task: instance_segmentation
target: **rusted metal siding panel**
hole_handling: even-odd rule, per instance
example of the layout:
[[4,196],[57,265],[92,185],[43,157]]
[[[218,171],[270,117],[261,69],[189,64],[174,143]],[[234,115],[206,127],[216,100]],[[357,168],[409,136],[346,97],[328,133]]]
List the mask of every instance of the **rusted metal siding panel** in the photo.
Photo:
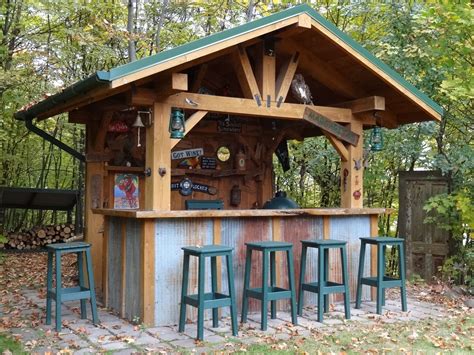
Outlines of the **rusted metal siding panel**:
[[[359,238],[364,237],[370,237],[370,216],[355,216],[335,217],[330,217],[330,227],[329,231],[330,239],[342,240],[347,241],[348,270],[350,282],[351,301],[355,301],[360,248],[360,242]],[[330,262],[330,279],[340,283],[342,279],[340,252],[334,250],[329,254]],[[364,267],[365,275],[369,275],[370,271],[370,248],[367,247]],[[363,286],[362,300],[370,300],[370,287]],[[342,301],[342,295],[337,295],[330,298],[334,301]]]
[[[155,254],[155,325],[165,325],[176,324],[179,319],[179,309],[181,290],[183,259],[183,251],[180,249],[184,246],[191,246],[212,244],[213,240],[213,223],[212,219],[156,219]],[[191,257],[188,293],[197,293],[197,257]],[[206,280],[206,290],[210,290],[210,265],[207,261],[206,268],[208,277]],[[194,307],[188,307],[187,317],[195,321],[196,315]]]
[[[323,217],[305,217],[281,219],[281,228],[282,240],[288,242],[293,243],[293,249],[295,276],[295,286],[299,286],[301,251],[301,240],[323,239]],[[313,248],[309,248],[307,256],[305,282],[317,281],[317,270],[318,260],[317,251]],[[282,278],[282,283],[284,287],[288,287],[287,266],[286,256],[283,256],[279,259],[282,261],[280,265]],[[315,293],[305,292],[304,305],[311,305],[317,304],[317,298]],[[285,309],[289,309],[289,302],[282,304]]]
[[[232,246],[234,249],[233,256],[234,278],[237,300],[238,312],[241,312],[242,295],[243,289],[246,251],[245,242],[266,241],[272,241],[272,223],[271,218],[247,218],[243,219],[233,218],[224,218],[221,223],[221,239],[223,245]],[[261,287],[262,277],[262,262],[261,253],[257,252],[252,252],[251,287]],[[224,259],[222,265],[222,286],[223,292],[228,293],[227,273]],[[260,303],[250,298],[249,307],[250,312],[260,310]],[[228,309],[224,309],[224,314],[227,314]]]
[[140,317],[141,307],[141,299],[140,295],[141,285],[140,269],[141,253],[140,249],[141,243],[141,221],[134,219],[126,219],[126,227],[125,264],[126,262],[125,274],[126,286],[124,291],[125,303],[125,312],[124,317],[129,320],[138,319],[135,317]]
[[121,303],[122,305],[121,292],[122,283],[121,279],[122,275],[121,273],[122,267],[121,263],[122,257],[122,235],[121,231],[122,219],[120,218],[111,217],[109,220],[108,247],[108,261],[107,259],[108,267],[108,304],[110,308],[117,312],[121,312]]

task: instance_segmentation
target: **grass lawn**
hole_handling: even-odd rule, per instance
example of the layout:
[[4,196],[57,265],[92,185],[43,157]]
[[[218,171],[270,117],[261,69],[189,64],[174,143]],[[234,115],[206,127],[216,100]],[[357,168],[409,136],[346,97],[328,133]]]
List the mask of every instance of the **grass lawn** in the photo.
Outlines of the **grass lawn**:
[[457,354],[472,354],[474,350],[474,318],[469,316],[443,320],[422,321],[380,325],[364,327],[360,324],[352,329],[336,329],[332,333],[327,331],[313,332],[312,337],[302,338],[295,341],[291,340],[268,344],[254,344],[242,349],[240,353],[270,353],[274,354],[303,353],[367,353],[371,354],[391,352],[396,353],[412,353],[416,352],[427,353],[440,353],[453,352]]
[[20,343],[16,341],[7,335],[5,334],[1,334],[0,332],[0,353],[2,353],[5,351],[9,350],[10,352],[14,354],[25,353]]

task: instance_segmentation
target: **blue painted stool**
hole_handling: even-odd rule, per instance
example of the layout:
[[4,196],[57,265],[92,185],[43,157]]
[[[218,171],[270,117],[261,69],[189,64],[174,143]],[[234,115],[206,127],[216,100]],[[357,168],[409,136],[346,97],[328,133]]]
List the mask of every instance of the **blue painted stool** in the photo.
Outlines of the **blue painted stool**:
[[[350,319],[350,297],[348,271],[347,268],[346,241],[334,240],[302,240],[302,248],[299,287],[298,314],[302,316],[302,311],[304,300],[304,291],[312,292],[318,294],[318,321],[323,322],[323,307],[325,312],[329,312],[329,293],[344,293],[344,299],[345,315],[346,319]],[[342,284],[330,281],[328,281],[329,271],[329,248],[340,249],[342,269]],[[313,282],[305,283],[307,248],[317,248],[318,252],[318,282]]]
[[[248,297],[257,299],[261,301],[261,328],[264,332],[267,328],[267,307],[269,300],[271,303],[271,318],[276,319],[276,300],[289,298],[291,302],[292,323],[297,325],[296,295],[294,277],[293,254],[293,247],[292,243],[269,241],[246,243],[247,249],[246,255],[244,285],[242,309],[242,323],[247,322],[248,304]],[[260,251],[263,253],[262,288],[250,288],[251,255],[253,250]],[[286,252],[287,256],[289,290],[276,286],[276,251]],[[268,286],[268,275],[270,271],[270,286]],[[270,258],[270,266],[269,263],[269,256]]]
[[[234,336],[238,336],[237,313],[235,295],[232,255],[233,248],[219,245],[207,245],[200,247],[183,247],[184,255],[182,286],[179,325],[179,332],[183,332],[185,328],[186,318],[186,305],[190,305],[198,308],[197,339],[203,340],[204,326],[204,313],[205,309],[212,309],[213,321],[213,328],[218,327],[218,308],[230,306],[232,327],[232,332]],[[217,292],[217,256],[225,256],[227,264],[228,283],[229,295],[224,294]],[[198,294],[188,295],[189,263],[191,255],[198,257],[199,262],[198,271]],[[211,277],[212,293],[205,293],[205,257],[211,257]]]
[[[368,285],[372,287],[376,287],[377,291],[376,310],[377,314],[382,314],[382,308],[385,304],[385,288],[400,287],[401,295],[402,311],[406,312],[407,308],[405,280],[405,265],[404,244],[404,240],[400,238],[382,237],[375,237],[373,238],[360,238],[361,244],[359,263],[358,282],[356,298],[356,308],[359,309],[361,304],[362,285]],[[385,254],[386,248],[388,245],[397,247],[399,252],[399,278],[397,279],[391,277],[385,276]],[[377,247],[377,275],[374,277],[363,277],[364,273],[365,250],[367,244],[376,245]]]
[[[90,251],[90,244],[82,242],[72,242],[66,243],[50,244],[46,246],[48,254],[47,275],[47,293],[46,316],[46,324],[51,325],[51,312],[52,302],[54,299],[56,307],[55,311],[56,331],[61,331],[61,305],[62,301],[80,300],[81,308],[81,319],[87,318],[86,305],[86,299],[90,299],[92,312],[93,323],[96,324],[99,322],[97,311],[95,291],[91,256]],[[79,287],[62,288],[61,277],[61,256],[68,253],[76,253],[78,262]],[[84,282],[83,257],[84,253],[86,258],[86,265],[88,277],[88,288]],[[55,261],[56,286],[53,289],[53,254]]]

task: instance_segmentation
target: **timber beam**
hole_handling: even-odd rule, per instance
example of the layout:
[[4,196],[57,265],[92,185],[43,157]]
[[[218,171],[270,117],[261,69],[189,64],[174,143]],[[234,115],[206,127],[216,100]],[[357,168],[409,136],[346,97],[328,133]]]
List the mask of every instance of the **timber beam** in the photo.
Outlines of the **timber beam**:
[[[274,119],[303,120],[304,111],[307,106],[302,104],[283,103],[280,107],[273,106],[271,107],[257,106],[254,100],[250,99],[239,98],[188,93],[178,93],[167,98],[163,102],[173,107],[214,112],[240,115],[245,116],[265,117]],[[348,123],[353,119],[351,109],[320,106],[311,106],[312,110],[317,112],[335,122]]]
[[280,69],[278,76],[276,80],[276,93],[277,107],[280,107],[283,102],[285,102],[287,96],[291,85],[292,80],[295,74],[299,61],[299,56],[300,56],[299,52],[295,52],[290,59],[285,62]]
[[246,98],[253,98],[259,107],[261,104],[262,96],[249,59],[246,49],[242,46],[238,46],[237,50],[234,55],[235,70],[243,93]]
[[[184,135],[185,135],[196,125],[205,117],[208,112],[209,111],[197,111],[188,118],[185,123],[185,130]],[[182,139],[171,139],[171,149],[173,149],[181,140]]]
[[141,87],[132,87],[129,93],[127,100],[128,105],[133,106],[148,107],[152,107],[155,101],[157,101],[159,97],[165,97],[179,92],[188,91],[188,75],[184,73],[172,73],[169,77],[156,83],[155,88],[153,89]]
[[354,100],[343,102],[332,105],[338,107],[347,108],[351,109],[352,113],[358,113],[374,111],[374,110],[381,111],[385,111],[385,98],[380,96],[371,96],[367,97]]

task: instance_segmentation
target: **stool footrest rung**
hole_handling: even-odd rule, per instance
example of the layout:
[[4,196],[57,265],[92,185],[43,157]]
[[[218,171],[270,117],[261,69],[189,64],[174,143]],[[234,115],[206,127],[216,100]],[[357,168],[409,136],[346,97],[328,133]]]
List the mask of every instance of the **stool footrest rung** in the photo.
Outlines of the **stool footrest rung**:
[[[345,288],[344,284],[337,283],[335,282],[327,281],[325,286],[323,286],[321,290],[323,294],[338,293],[343,293],[345,292]],[[305,291],[313,292],[314,293],[318,293],[319,282],[315,282],[307,283],[303,283],[301,288]]]
[[[61,301],[68,301],[75,300],[90,299],[91,297],[91,291],[89,288],[77,286],[78,287],[61,288]],[[56,292],[55,290],[48,290],[47,295],[47,297],[52,299],[57,302],[57,297]]]
[[[204,309],[223,307],[230,306],[231,304],[231,299],[229,295],[224,294],[216,292],[215,293],[209,292],[211,293],[204,293]],[[193,294],[191,295],[187,295],[184,299],[184,303],[195,307],[199,307],[198,294]]]
[[[268,301],[272,301],[282,299],[287,299],[291,298],[291,292],[290,290],[278,287],[273,287],[269,286],[267,289],[268,291],[267,295],[267,299]],[[246,294],[249,297],[254,298],[259,300],[263,300],[263,293],[262,288],[249,288],[251,289],[247,289]]]
[[384,288],[401,287],[403,284],[402,280],[384,276],[381,285],[379,285],[379,283],[377,279],[377,277],[363,277],[361,280],[361,284],[370,285],[368,286],[376,287],[380,286]]

